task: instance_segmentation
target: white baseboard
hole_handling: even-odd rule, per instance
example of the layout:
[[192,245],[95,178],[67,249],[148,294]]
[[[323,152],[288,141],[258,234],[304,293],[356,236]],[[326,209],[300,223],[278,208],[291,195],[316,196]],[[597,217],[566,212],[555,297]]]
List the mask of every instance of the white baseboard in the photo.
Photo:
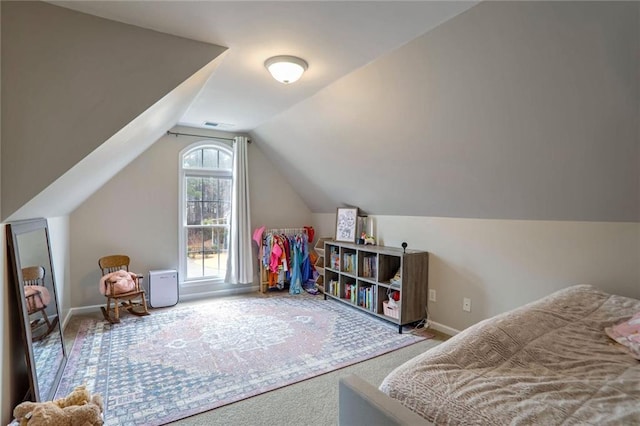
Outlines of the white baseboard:
[[66,314],[62,321],[61,326],[61,327],[63,331],[65,330],[68,323],[72,316],[71,310],[68,310]]
[[100,311],[101,306],[106,306],[106,304],[104,305],[94,305],[82,307],[71,308],[68,314],[66,319],[65,317],[65,326],[66,324],[68,319],[73,316],[77,315],[88,314],[92,314]]
[[[236,288],[238,289],[231,288],[183,295],[181,293],[179,297],[179,302],[194,301],[201,300],[206,298],[215,297],[237,295],[247,293],[257,292],[259,290],[259,286],[255,285],[255,286]],[[103,304],[99,305],[95,305],[71,308],[64,319],[62,325],[63,329],[65,328],[69,321],[73,316],[87,314],[92,314],[100,312],[101,307],[106,306]]]
[[461,331],[450,327],[433,321],[429,321],[430,328],[437,331],[441,332],[450,336],[453,336],[459,333]]
[[[201,300],[205,298],[238,295],[248,293],[256,292],[260,289],[258,285],[253,285],[253,286],[234,288],[229,288],[190,294],[180,294],[179,302],[196,301]],[[94,305],[90,306],[71,308],[64,319],[62,326],[63,330],[71,318],[76,315],[91,314],[99,312],[102,305]],[[430,328],[448,335],[453,336],[459,333],[461,331],[437,322],[429,321]]]

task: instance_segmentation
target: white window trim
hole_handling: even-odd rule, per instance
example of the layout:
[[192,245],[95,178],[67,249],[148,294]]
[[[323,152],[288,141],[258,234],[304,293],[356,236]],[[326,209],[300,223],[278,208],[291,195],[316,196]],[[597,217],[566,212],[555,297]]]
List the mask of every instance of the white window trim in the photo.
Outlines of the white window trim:
[[[178,228],[179,260],[178,265],[180,286],[184,288],[208,285],[224,284],[224,277],[212,278],[187,279],[186,244],[186,236],[184,231],[186,226],[185,211],[185,177],[187,173],[190,175],[214,176],[227,177],[227,173],[208,169],[188,168],[183,167],[183,156],[190,151],[198,148],[211,147],[227,152],[233,157],[233,148],[228,144],[213,140],[205,139],[191,144],[180,151],[178,156],[179,178]],[[232,181],[235,176],[232,175]]]

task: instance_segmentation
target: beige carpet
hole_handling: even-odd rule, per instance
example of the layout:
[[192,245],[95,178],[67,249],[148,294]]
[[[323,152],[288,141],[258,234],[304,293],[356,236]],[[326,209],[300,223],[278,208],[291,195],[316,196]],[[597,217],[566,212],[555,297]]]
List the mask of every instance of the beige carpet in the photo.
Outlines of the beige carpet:
[[[448,337],[434,332],[436,337],[366,361],[307,380],[184,419],[171,423],[175,425],[336,425],[338,417],[338,380],[342,377],[354,373],[377,387],[386,375],[403,362],[437,345]],[[80,321],[86,317],[101,318],[101,313],[73,317],[65,329],[65,340],[67,351],[71,349]]]

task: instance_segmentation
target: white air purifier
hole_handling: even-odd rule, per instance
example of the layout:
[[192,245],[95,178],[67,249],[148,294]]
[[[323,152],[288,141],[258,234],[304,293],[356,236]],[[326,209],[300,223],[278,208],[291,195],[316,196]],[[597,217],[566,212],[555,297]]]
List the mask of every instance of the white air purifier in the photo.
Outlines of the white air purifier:
[[154,308],[173,306],[177,304],[179,299],[178,280],[178,274],[176,270],[155,270],[149,271],[148,280],[148,294],[147,294],[149,305]]

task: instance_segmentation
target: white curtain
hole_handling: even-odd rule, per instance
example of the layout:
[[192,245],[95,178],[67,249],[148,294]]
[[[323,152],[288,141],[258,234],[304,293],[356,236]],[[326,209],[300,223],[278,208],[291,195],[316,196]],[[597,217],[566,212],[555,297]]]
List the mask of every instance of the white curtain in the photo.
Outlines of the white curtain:
[[251,233],[248,170],[248,137],[235,137],[234,150],[232,198],[231,220],[228,262],[225,283],[244,284],[253,282],[252,238]]

